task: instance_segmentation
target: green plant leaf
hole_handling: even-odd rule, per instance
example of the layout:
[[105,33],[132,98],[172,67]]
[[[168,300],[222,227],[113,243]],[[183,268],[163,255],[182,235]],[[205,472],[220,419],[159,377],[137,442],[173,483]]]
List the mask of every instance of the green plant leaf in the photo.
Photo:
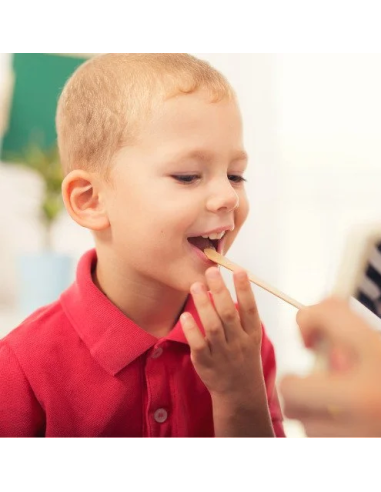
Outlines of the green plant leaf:
[[45,191],[41,205],[41,214],[48,229],[52,223],[63,209],[63,203],[61,195],[61,185],[63,177],[62,167],[61,167],[57,145],[55,145],[45,150],[38,142],[38,140],[34,140],[25,148],[19,153],[12,152],[5,156],[8,162],[19,164],[37,173],[43,180],[45,187]]

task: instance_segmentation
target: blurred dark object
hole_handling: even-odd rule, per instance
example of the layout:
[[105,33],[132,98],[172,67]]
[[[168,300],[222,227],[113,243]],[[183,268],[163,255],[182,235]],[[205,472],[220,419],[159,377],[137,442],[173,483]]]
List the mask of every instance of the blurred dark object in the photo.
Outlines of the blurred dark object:
[[364,305],[381,319],[381,242],[374,245],[370,252],[368,261],[366,265],[365,271],[360,283],[359,288],[355,296],[357,300]]

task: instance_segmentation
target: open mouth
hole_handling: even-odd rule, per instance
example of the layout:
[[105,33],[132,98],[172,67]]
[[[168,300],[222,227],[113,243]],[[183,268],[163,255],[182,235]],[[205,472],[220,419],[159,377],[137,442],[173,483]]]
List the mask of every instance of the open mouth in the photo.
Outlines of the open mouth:
[[191,244],[199,249],[203,252],[205,248],[212,248],[218,251],[218,247],[220,240],[216,239],[217,240],[214,240],[200,236],[196,237],[189,237],[188,240]]
[[221,244],[224,238],[226,231],[222,231],[224,232],[210,234],[209,236],[202,236],[188,237],[188,242],[193,246],[203,252],[206,248],[210,248],[214,249],[219,253],[221,249]]

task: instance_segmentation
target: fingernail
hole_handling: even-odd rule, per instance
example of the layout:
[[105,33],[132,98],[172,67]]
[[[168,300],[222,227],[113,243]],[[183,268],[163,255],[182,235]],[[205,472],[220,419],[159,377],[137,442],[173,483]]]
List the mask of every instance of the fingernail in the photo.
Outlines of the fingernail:
[[189,313],[185,312],[183,313],[182,313],[180,317],[180,321],[183,323],[186,323],[190,321],[191,319],[191,315]]
[[203,284],[199,283],[196,283],[191,286],[191,293],[194,294],[200,294],[204,292],[204,288]]

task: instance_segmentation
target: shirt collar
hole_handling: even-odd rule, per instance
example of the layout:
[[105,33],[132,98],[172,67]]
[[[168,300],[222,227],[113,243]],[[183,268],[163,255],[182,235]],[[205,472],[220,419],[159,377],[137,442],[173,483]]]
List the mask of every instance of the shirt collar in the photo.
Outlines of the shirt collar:
[[[97,256],[94,248],[83,255],[78,264],[76,280],[61,296],[60,301],[65,313],[80,337],[89,349],[91,354],[106,371],[114,375],[157,343],[158,339],[145,331],[125,315],[97,288],[92,279],[92,273],[96,265]],[[187,344],[180,322],[178,321],[165,339],[176,342]],[[189,296],[183,310],[191,312],[203,333],[203,329],[191,296]]]

